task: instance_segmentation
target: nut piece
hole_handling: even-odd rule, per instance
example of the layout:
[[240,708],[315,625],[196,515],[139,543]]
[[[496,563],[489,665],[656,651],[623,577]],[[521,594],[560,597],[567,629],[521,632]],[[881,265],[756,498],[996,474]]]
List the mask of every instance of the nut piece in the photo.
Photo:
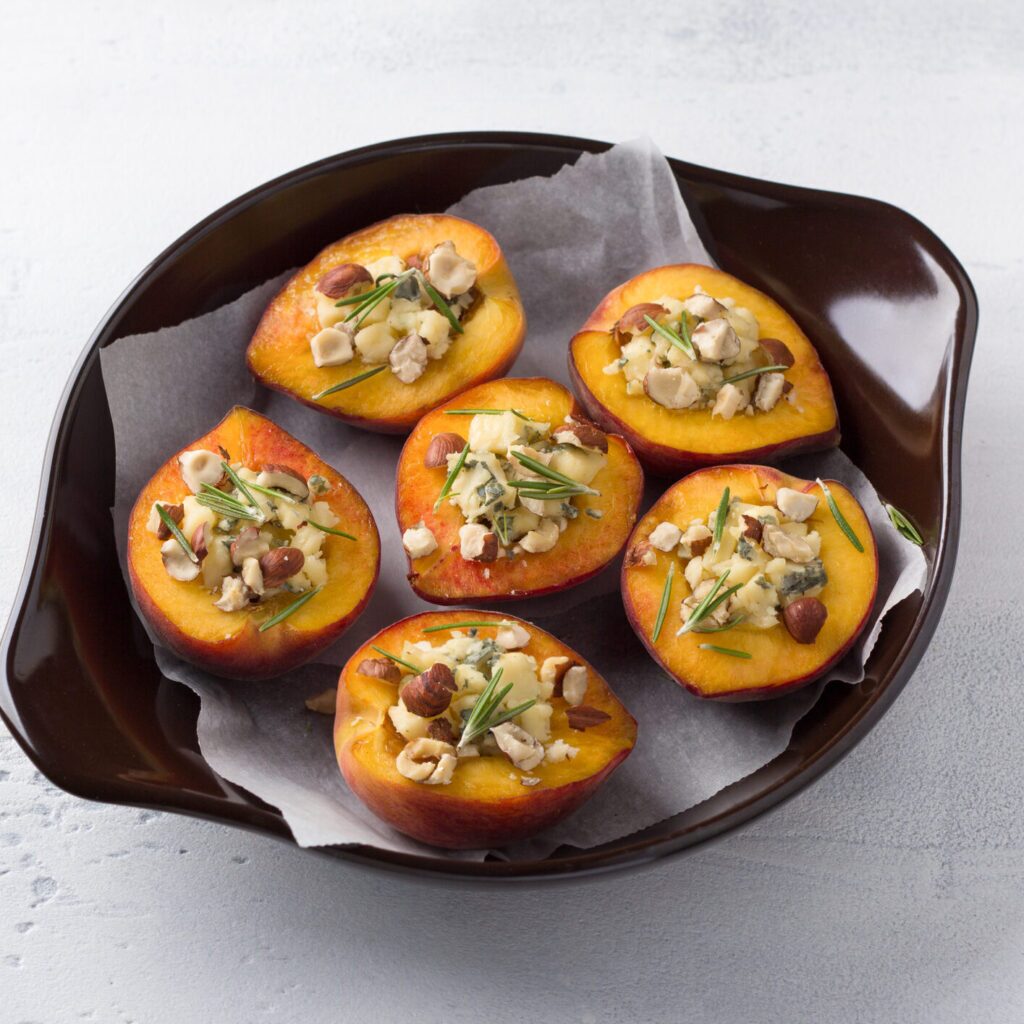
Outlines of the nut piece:
[[411,679],[401,691],[401,699],[408,711],[421,717],[431,718],[441,714],[447,709],[457,688],[451,669],[443,663],[436,663],[422,673]]
[[713,539],[712,531],[706,526],[702,524],[693,524],[687,528],[680,539],[681,557],[692,558],[703,554],[711,544]]
[[761,338],[759,344],[769,357],[770,365],[782,365],[788,368],[795,364],[795,358],[789,348],[781,340],[773,338]]
[[454,744],[455,740],[454,730],[450,721],[446,718],[436,718],[429,722],[427,728],[427,734],[430,738],[444,742]]
[[287,492],[301,499],[305,499],[310,492],[304,475],[289,466],[268,464],[263,466],[262,470],[257,478],[257,484],[267,488],[276,488]]
[[720,416],[725,420],[731,420],[736,413],[743,410],[749,403],[748,397],[745,391],[728,382],[718,392],[715,404],[712,410],[712,417]]
[[498,629],[495,642],[506,650],[515,650],[526,646],[530,641],[530,633],[518,623],[508,623],[503,625]]
[[182,581],[189,581],[195,579],[199,574],[201,567],[190,559],[176,539],[172,538],[163,543],[160,548],[162,560],[167,573],[174,579]]
[[450,432],[444,432],[436,435],[431,440],[424,457],[424,467],[429,468],[447,468],[448,455],[460,453],[465,446],[465,441],[460,435]]
[[540,668],[539,678],[542,683],[551,683],[554,687],[553,692],[559,696],[561,692],[561,682],[565,674],[573,664],[567,656],[552,656],[545,659]]
[[437,245],[428,257],[425,273],[433,286],[447,299],[466,292],[475,285],[477,273],[475,265],[458,254],[452,241],[448,240]]
[[397,684],[401,678],[401,671],[397,665],[389,659],[382,658],[378,659],[364,659],[356,668],[357,673],[368,676],[381,679],[388,682]]
[[254,526],[248,526],[241,529],[235,540],[231,543],[230,548],[232,562],[237,566],[241,566],[249,558],[259,558],[270,550],[269,542],[260,536],[258,528]]
[[467,523],[459,529],[460,547],[460,554],[463,559],[488,563],[493,562],[497,559],[498,545],[497,536],[478,523]]
[[572,706],[582,705],[588,686],[588,676],[587,671],[583,666],[575,665],[567,670],[561,682],[561,696]]
[[795,641],[802,644],[813,643],[827,619],[827,609],[819,599],[814,597],[803,597],[789,604],[783,611],[783,620],[789,632]]
[[560,425],[553,430],[551,435],[553,440],[562,444],[571,444],[579,447],[596,449],[606,454],[608,450],[608,442],[607,435],[594,424],[587,421],[575,420],[570,423]]
[[302,570],[305,560],[303,552],[293,547],[281,547],[270,550],[259,558],[259,566],[262,572],[264,587],[270,589],[280,586],[287,580]]
[[515,767],[521,770],[531,770],[542,762],[545,752],[543,746],[526,730],[512,722],[505,722],[493,728],[491,732],[499,748],[509,759]]
[[655,565],[657,561],[654,550],[648,541],[643,540],[638,542],[627,552],[624,561],[626,566],[635,566],[640,565],[647,566],[651,566]]
[[678,367],[663,368],[659,367],[650,367],[644,379],[644,390],[650,399],[665,408],[674,409],[689,408],[700,399],[700,389],[690,374]]
[[772,556],[784,558],[797,563],[805,563],[811,561],[815,556],[814,550],[804,538],[792,535],[780,527],[767,522],[763,525],[762,538],[762,545],[767,553]]
[[650,328],[644,317],[649,316],[655,319],[660,316],[667,314],[667,310],[658,303],[642,303],[629,308],[619,319],[612,329],[613,338],[621,345],[629,341],[634,334],[642,333]]
[[682,303],[683,309],[692,316],[703,321],[708,321],[724,317],[727,311],[726,307],[707,294],[696,293]]
[[250,590],[257,596],[263,595],[265,591],[265,586],[262,572],[258,558],[254,557],[244,559],[241,576],[243,581]]
[[427,737],[422,737],[408,742],[396,759],[396,767],[400,774],[413,781],[431,785],[450,783],[457,761],[456,750],[451,744]]
[[326,367],[342,365],[351,361],[354,354],[353,344],[354,330],[351,324],[340,323],[334,326],[324,328],[309,340],[314,363],[318,367]]
[[762,539],[764,525],[761,521],[754,517],[744,514],[742,517],[744,524],[743,536],[754,542],[760,543]]
[[734,357],[740,353],[740,341],[728,320],[722,317],[702,322],[692,331],[691,339],[704,361],[718,362]]
[[196,526],[190,539],[190,545],[199,562],[201,564],[209,552],[209,544],[211,537],[211,531],[207,522],[202,522]]
[[430,529],[421,522],[417,526],[405,530],[402,537],[403,545],[410,558],[421,558],[434,552],[437,548],[436,538]]
[[220,598],[214,602],[215,606],[225,612],[232,612],[240,610],[248,604],[250,595],[248,590],[239,576],[226,576],[222,581]]
[[755,390],[753,400],[756,408],[765,412],[771,411],[782,397],[784,386],[786,382],[782,373],[778,372],[760,374]]
[[334,715],[336,710],[337,692],[337,687],[332,687],[327,689],[320,693],[309,698],[305,699],[304,703],[307,709],[320,714],[329,715]]
[[358,285],[374,283],[373,277],[367,269],[359,264],[347,263],[335,267],[328,271],[317,283],[316,290],[333,299],[339,299],[346,296]]
[[662,552],[670,552],[679,544],[683,532],[674,524],[666,520],[657,525],[648,538],[651,545]]
[[160,505],[176,525],[180,525],[184,515],[183,504],[170,504],[158,501],[153,503],[147,524],[147,528],[161,540],[166,540],[171,534],[156,508]]
[[590,727],[597,726],[610,719],[610,715],[603,711],[589,706],[569,707],[566,712],[569,726],[574,730],[582,731]]
[[199,449],[182,453],[178,458],[180,472],[185,483],[193,493],[199,493],[202,483],[217,487],[225,475],[221,466],[221,456],[208,450]]
[[393,374],[403,383],[410,384],[421,377],[426,367],[428,350],[425,340],[417,334],[413,332],[408,334],[395,344],[388,357]]
[[814,513],[818,505],[818,498],[811,494],[786,487],[779,487],[776,493],[775,499],[776,507],[788,518],[797,522],[803,522]]

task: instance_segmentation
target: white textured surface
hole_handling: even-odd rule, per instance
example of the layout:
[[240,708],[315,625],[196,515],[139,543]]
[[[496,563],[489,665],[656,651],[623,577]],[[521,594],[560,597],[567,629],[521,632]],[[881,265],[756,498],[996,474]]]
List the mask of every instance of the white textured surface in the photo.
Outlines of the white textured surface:
[[[672,155],[780,180],[875,195],[905,207],[931,225],[964,261],[981,295],[982,323],[968,411],[964,540],[948,612],[915,678],[885,720],[838,769],[776,813],[707,850],[639,875],[539,893],[454,892],[363,874],[263,839],[182,818],[85,804],[47,785],[8,736],[0,734],[0,1021],[23,1022],[398,1020],[785,1022],[1019,1022],[1024,1016],[1024,719],[1021,714],[1023,605],[1002,580],[1010,528],[996,545],[980,531],[1000,501],[1021,502],[1019,356],[1024,264],[1020,255],[1019,126],[1024,116],[1024,21],[1018,3],[944,3],[610,4],[436,4],[350,5],[43,3],[5,3],[0,45],[0,197],[0,424],[7,478],[35,482],[54,403],[88,333],[124,284],[152,255],[211,209],[265,179],[332,151],[400,135],[459,128],[535,129],[621,139],[646,129]],[[30,529],[30,512],[7,501],[0,508],[1,615],[8,612]]]

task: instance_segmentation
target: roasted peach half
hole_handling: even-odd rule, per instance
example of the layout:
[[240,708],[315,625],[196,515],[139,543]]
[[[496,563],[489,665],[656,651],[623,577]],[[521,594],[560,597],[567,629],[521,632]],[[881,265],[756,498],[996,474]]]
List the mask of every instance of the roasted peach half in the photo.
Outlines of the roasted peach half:
[[639,522],[629,542],[622,572],[622,593],[628,620],[653,657],[679,684],[699,697],[737,701],[763,698],[783,693],[819,678],[846,653],[865,626],[875,600],[878,577],[877,551],[869,521],[855,497],[839,482],[815,483],[762,466],[734,465],[700,469],[671,486]]
[[248,409],[236,406],[209,432],[167,460],[143,488],[130,514],[127,555],[130,582],[140,611],[164,644],[187,660],[218,675],[236,678],[263,678],[277,675],[310,659],[344,632],[365,607],[377,579],[380,556],[378,531],[369,508],[352,485],[311,450],[268,419]]
[[396,829],[426,844],[453,849],[491,848],[530,837],[567,816],[589,798],[634,748],[637,724],[600,675],[581,656],[548,633],[523,620],[488,612],[459,610],[418,614],[384,629],[355,652],[340,675],[334,737],[339,766],[349,786],[371,811]]
[[703,465],[742,461],[762,461],[783,455],[836,446],[839,438],[838,418],[830,381],[812,344],[791,317],[768,296],[728,274],[708,266],[681,263],[648,270],[607,294],[571,342],[569,364],[572,380],[590,417],[607,430],[620,433],[632,444],[645,468],[656,474],[675,476]]
[[247,349],[248,366],[257,380],[313,408],[363,428],[388,433],[406,433],[424,413],[470,385],[500,376],[512,365],[521,348],[525,332],[525,316],[516,285],[497,241],[484,229],[460,218],[437,214],[395,216],[330,244],[294,275],[269,304]]
[[409,580],[416,593],[432,603],[449,604],[471,599],[523,598],[576,585],[599,571],[620,553],[636,519],[643,486],[643,472],[628,443],[619,436],[606,434],[587,420],[569,390],[544,378],[508,378],[479,385],[456,396],[423,417],[404,445],[397,469],[396,511],[410,565]]

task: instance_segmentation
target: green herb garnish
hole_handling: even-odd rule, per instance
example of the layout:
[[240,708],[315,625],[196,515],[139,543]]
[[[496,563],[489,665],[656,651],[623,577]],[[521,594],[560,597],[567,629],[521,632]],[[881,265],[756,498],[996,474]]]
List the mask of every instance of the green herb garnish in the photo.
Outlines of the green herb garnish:
[[312,526],[322,532],[354,541],[359,540],[355,536],[335,528],[329,527],[311,520],[307,520],[308,525]]
[[[650,316],[645,314],[644,319],[654,331],[663,337],[676,347],[682,351],[692,359],[697,360],[696,352],[688,335],[680,336],[667,327],[659,323]],[[682,319],[685,323],[685,312]]]
[[323,586],[320,586],[308,591],[258,627],[259,632],[265,631],[275,626],[287,618],[308,602],[322,590]]
[[159,517],[189,558],[194,564],[198,564],[199,560],[186,537],[162,504],[157,503],[156,507]]
[[717,509],[713,533],[713,551],[717,553],[721,540],[725,523],[727,518],[730,501],[730,488],[727,486],[724,490]]
[[752,369],[723,379],[722,384],[732,384],[759,375],[772,372],[784,372],[788,367],[781,365],[770,365]]
[[279,490],[271,489],[259,484],[250,482],[247,486],[257,492],[273,498],[282,500],[290,504],[299,504],[301,500],[292,495]]
[[[543,477],[553,482],[572,489],[572,493],[588,494],[600,496],[600,492],[588,487],[573,479],[552,469],[541,462],[521,452],[515,451],[513,455],[522,465]],[[512,485],[528,485],[538,481],[516,481]]]
[[730,630],[741,624],[746,619],[746,615],[739,615],[729,620],[725,623],[719,626],[699,626],[695,627],[694,632],[701,634],[705,634],[716,633]]
[[421,670],[407,661],[375,645],[370,645],[373,650],[383,655],[389,659],[406,668],[416,675],[420,674]]
[[460,629],[465,628],[500,628],[511,624],[505,621],[495,622],[473,621],[463,621],[454,623],[431,626],[423,629],[423,633],[430,633]]
[[311,396],[312,400],[316,401],[331,394],[347,389],[360,383],[382,372],[388,368],[387,363],[363,372],[347,380],[316,393]]
[[716,581],[712,588],[691,613],[676,635],[683,635],[696,627],[702,620],[710,615],[730,597],[741,588],[742,584],[735,585],[719,593],[731,570],[727,568]]
[[380,286],[367,294],[363,303],[355,307],[345,318],[345,322],[357,318],[354,327],[358,329],[369,314],[400,285],[399,284],[415,272],[410,270],[389,280],[386,284]]
[[858,552],[864,553],[865,549],[854,531],[840,510],[828,487],[820,477],[816,481],[824,493],[829,508],[839,527]]
[[753,655],[748,652],[733,649],[710,644],[698,644],[699,649],[710,651],[733,657],[745,659],[751,659]]
[[448,497],[455,480],[461,471],[465,463],[469,450],[468,440],[461,452],[455,464],[449,473],[438,497],[433,506],[435,511],[437,510],[443,500]]
[[247,488],[245,483],[238,475],[226,460],[221,460],[221,467],[236,488],[241,492],[243,496],[253,508],[258,508],[257,502],[250,491]]
[[248,506],[233,496],[220,491],[208,484],[202,483],[199,493],[195,495],[197,503],[210,509],[224,518],[233,519],[245,519],[260,523],[264,522],[265,518],[258,508]]
[[661,600],[652,635],[652,641],[656,643],[660,635],[668,609],[673,582],[675,569],[675,560],[670,563],[664,586]]
[[448,304],[437,291],[426,279],[424,275],[420,273],[419,278],[426,293],[434,305],[449,322],[452,328],[455,332],[460,334],[464,333],[464,329]]
[[910,520],[901,510],[890,504],[885,504],[885,509],[894,528],[906,539],[918,546],[923,546],[924,540],[921,534]]
[[447,409],[443,410],[444,414],[449,415],[500,415],[506,412],[510,412],[519,418],[527,422],[531,422],[530,417],[518,410],[509,408],[511,409]]
[[493,674],[485,689],[474,704],[466,721],[457,746],[461,748],[492,729],[524,712],[535,704],[536,700],[532,699],[504,712],[499,711],[501,703],[512,689],[512,683],[508,684],[501,690],[496,692],[497,686],[501,679],[503,670],[499,667]]

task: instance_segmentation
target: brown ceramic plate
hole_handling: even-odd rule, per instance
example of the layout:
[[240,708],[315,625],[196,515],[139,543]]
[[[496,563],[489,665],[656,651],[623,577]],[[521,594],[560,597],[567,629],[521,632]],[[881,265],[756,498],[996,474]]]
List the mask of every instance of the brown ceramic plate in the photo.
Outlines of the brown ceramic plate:
[[[198,754],[195,730],[198,702],[189,690],[162,677],[131,607],[118,564],[109,512],[114,490],[114,441],[99,363],[99,349],[126,335],[155,330],[213,310],[361,226],[404,210],[442,210],[475,187],[553,172],[585,151],[601,151],[607,144],[589,140],[520,133],[471,133],[422,137],[380,144],[327,159],[271,182],[236,200],[195,227],[159,256],[122,295],[89,341],[63,396],[49,440],[34,535],[20,591],[5,635],[0,710],[7,726],[39,769],[55,784],[84,798],[188,813],[292,839],[279,811],[217,776]],[[635,866],[697,846],[782,802],[834,764],[868,732],[907,682],[937,625],[951,582],[959,532],[961,426],[977,317],[974,291],[960,263],[934,234],[907,213],[878,201],[769,183],[672,160],[672,167],[708,248],[722,268],[763,290],[792,312],[816,345],[835,385],[846,453],[865,470],[885,498],[910,513],[925,535],[929,571],[925,593],[906,600],[889,615],[861,685],[829,684],[780,757],[710,800],[639,834],[588,852],[564,849],[541,861],[465,863],[358,848],[322,851],[356,863],[462,879],[551,879]]]

